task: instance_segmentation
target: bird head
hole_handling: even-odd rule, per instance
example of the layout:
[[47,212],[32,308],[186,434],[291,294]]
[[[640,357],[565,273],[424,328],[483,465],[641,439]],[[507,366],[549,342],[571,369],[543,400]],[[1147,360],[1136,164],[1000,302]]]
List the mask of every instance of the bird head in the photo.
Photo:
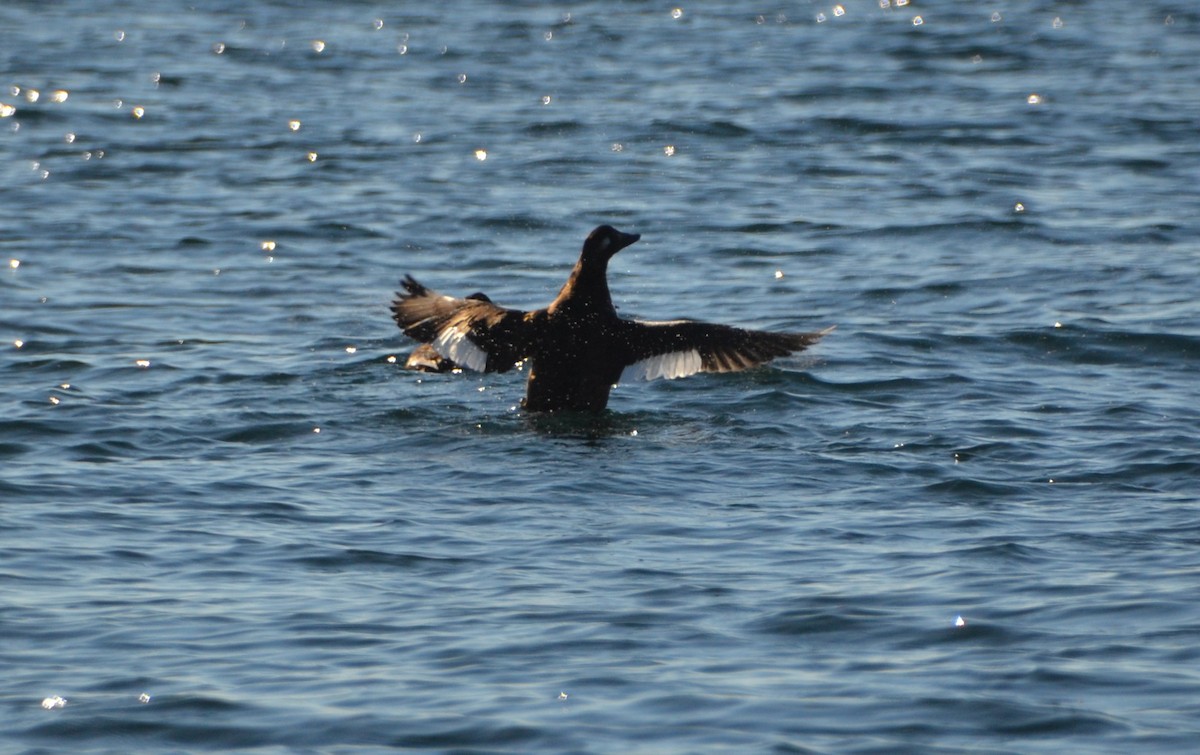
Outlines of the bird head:
[[586,239],[583,245],[581,259],[587,261],[600,261],[607,262],[611,257],[624,248],[634,243],[640,239],[640,234],[623,233],[608,225],[602,225],[593,230]]

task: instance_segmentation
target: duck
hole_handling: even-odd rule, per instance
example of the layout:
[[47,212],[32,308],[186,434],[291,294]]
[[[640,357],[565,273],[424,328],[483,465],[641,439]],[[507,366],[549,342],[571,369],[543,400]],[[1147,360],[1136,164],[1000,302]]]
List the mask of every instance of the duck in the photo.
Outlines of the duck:
[[476,371],[502,373],[528,365],[525,396],[521,403],[526,412],[576,412],[597,414],[606,410],[612,388],[624,380],[675,379],[702,372],[724,373],[749,369],[808,348],[833,331],[836,326],[809,332],[762,331],[684,319],[656,321],[621,318],[613,304],[607,280],[608,264],[614,255],[641,239],[640,234],[621,232],[610,225],[600,225],[587,236],[575,266],[551,304],[530,312],[498,306],[482,293],[460,298],[444,295],[425,287],[410,275],[405,275],[391,305],[392,317],[405,335],[427,346],[444,361]]

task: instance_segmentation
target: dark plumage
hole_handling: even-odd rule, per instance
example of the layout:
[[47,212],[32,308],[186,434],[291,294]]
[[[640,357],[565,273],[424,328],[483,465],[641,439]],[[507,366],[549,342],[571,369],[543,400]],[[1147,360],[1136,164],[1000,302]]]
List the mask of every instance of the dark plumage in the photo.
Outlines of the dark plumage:
[[[411,352],[405,363],[405,368],[417,371],[436,373],[443,373],[458,369],[457,365],[451,360],[439,354],[430,343],[423,343]],[[480,291],[466,296],[465,299],[491,302],[490,298]]]
[[480,371],[505,372],[524,360],[530,361],[524,408],[530,411],[576,410],[598,412],[606,408],[610,390],[623,376],[644,379],[683,377],[700,371],[725,372],[745,369],[806,348],[833,329],[801,333],[765,332],[685,320],[655,322],[621,319],[614,310],[607,283],[607,265],[612,256],[641,237],[604,226],[597,227],[585,240],[579,260],[553,302],[544,309],[527,312],[498,307],[481,294],[466,298],[444,297],[406,276],[392,306],[393,317],[405,334],[430,346],[436,355],[452,363]]

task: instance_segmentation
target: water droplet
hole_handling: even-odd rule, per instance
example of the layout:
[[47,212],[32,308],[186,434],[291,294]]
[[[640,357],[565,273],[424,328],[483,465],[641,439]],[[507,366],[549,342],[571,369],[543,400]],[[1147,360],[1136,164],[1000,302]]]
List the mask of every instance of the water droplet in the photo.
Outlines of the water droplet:
[[420,143],[422,140],[422,134],[419,132],[413,134],[412,138],[415,143]]
[[548,105],[551,103],[552,99],[550,95],[545,95],[541,97],[541,105]]
[[151,363],[149,359],[140,359],[135,361],[135,365],[140,368],[144,369],[149,367]]
[[677,20],[683,17],[683,12],[682,8],[677,7],[671,10],[671,16],[672,18]]
[[839,17],[844,16],[846,12],[844,6],[838,4],[833,7],[833,13],[835,17]]
[[397,50],[400,55],[406,55],[408,51],[408,45],[401,43],[397,45]]
[[955,627],[962,627],[966,626],[966,621],[960,614],[955,617],[954,623]]
[[975,64],[979,64],[981,63],[983,59],[981,55],[977,54],[972,57],[972,63]]
[[543,37],[545,41],[552,41],[553,37],[553,31],[548,30],[544,33]]
[[148,703],[152,700],[150,693],[142,692],[138,697],[138,702],[144,704]]
[[774,278],[777,279],[781,279],[785,276],[782,270],[776,270],[774,274]]
[[384,19],[378,18],[373,21],[372,25],[375,30],[381,30],[384,26]]
[[313,433],[318,434],[321,432],[321,428],[319,427],[314,427],[313,429]]
[[1064,23],[1060,17],[1055,17],[1052,22],[1052,28],[1056,29],[1060,29],[1064,27]]
[[467,83],[467,74],[463,73],[457,75],[457,80],[460,85]]
[[57,397],[53,395],[49,397],[49,403],[56,406],[60,404],[61,400]]
[[9,267],[12,269],[18,269],[21,263],[19,259],[14,258],[9,260]]
[[996,11],[997,12],[993,12],[990,18],[991,22],[996,23],[1000,22],[1002,20],[1002,16],[1000,12]]
[[1043,104],[1044,100],[1043,96],[1039,94],[1035,93],[1031,93],[1027,98],[1027,103],[1031,105],[1038,105]]
[[13,341],[14,348],[20,349],[26,344],[22,339],[17,339]]
[[54,695],[41,700],[41,707],[47,710],[61,709],[66,706],[67,700],[59,695]]
[[815,18],[817,23],[824,23],[826,20],[826,15],[822,12],[818,12]]
[[922,16],[918,15],[913,18],[912,23],[915,26],[919,26],[923,25],[924,21]]
[[121,42],[125,41],[126,33],[122,30],[118,30],[114,32],[114,37],[117,42]]
[[260,245],[260,250],[268,252],[272,252],[276,249],[277,243],[273,240],[263,240]]
[[1016,202],[1013,207],[1013,211],[1017,213],[1023,213],[1026,209],[1025,205],[1020,202]]
[[5,103],[0,103],[0,118],[4,118],[11,117],[16,114],[17,108],[11,104]]
[[903,7],[908,6],[909,0],[895,0],[895,7]]
[[324,52],[326,48],[326,43],[322,40],[312,40],[310,44],[311,48],[315,53],[319,54]]
[[31,103],[34,103],[38,101],[40,97],[40,91],[32,88],[28,88],[24,90],[24,96],[27,101]]
[[390,364],[394,364],[397,360],[397,359],[394,355],[391,355],[387,356],[386,361]]
[[479,161],[485,161],[488,156],[486,150],[482,149],[477,149],[474,153],[475,158]]
[[51,102],[58,103],[63,103],[67,101],[69,97],[69,91],[62,89],[51,91],[50,98]]
[[140,119],[144,117],[145,113],[145,109],[140,106],[135,106],[131,111],[132,116],[136,119]]
[[624,148],[623,144],[619,143],[613,143],[610,148],[612,152],[622,152]]
[[668,156],[673,156],[676,151],[675,145],[666,145],[663,149],[664,155]]
[[299,130],[301,127],[301,121],[297,119],[289,120],[288,125],[289,130],[294,132]]
[[221,42],[217,42],[212,45],[212,49],[213,53],[219,55],[223,54],[226,50],[226,45]]
[[885,10],[890,7],[890,0],[879,0],[879,7]]
[[351,354],[355,354],[357,350],[358,349],[354,346],[346,346],[345,349],[346,353]]
[[306,159],[310,162],[315,162],[318,157],[318,153],[314,151],[311,151],[306,154]]
[[557,697],[558,700],[563,701],[567,699],[568,699],[569,695],[564,691],[560,691],[560,692]]
[[1060,321],[1056,321],[1053,326],[1054,328],[1059,329],[1063,328],[1064,327],[1062,323]]
[[68,144],[74,143],[76,139],[76,134],[69,132],[64,136],[64,142]]

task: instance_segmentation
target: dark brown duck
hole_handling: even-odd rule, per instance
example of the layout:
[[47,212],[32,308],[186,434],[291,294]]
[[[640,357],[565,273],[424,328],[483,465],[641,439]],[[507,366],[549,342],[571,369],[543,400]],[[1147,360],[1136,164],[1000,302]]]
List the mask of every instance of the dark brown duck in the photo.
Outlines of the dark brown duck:
[[505,372],[522,362],[530,362],[524,407],[527,411],[604,411],[612,387],[622,379],[679,378],[699,372],[728,372],[746,369],[807,348],[833,329],[798,333],[758,331],[687,320],[643,321],[619,318],[613,305],[607,283],[607,265],[612,256],[641,238],[605,225],[597,228],[586,238],[579,260],[553,302],[547,308],[527,312],[499,307],[480,293],[461,299],[432,292],[407,275],[392,305],[393,318],[405,334],[429,346],[443,360],[482,372]]

